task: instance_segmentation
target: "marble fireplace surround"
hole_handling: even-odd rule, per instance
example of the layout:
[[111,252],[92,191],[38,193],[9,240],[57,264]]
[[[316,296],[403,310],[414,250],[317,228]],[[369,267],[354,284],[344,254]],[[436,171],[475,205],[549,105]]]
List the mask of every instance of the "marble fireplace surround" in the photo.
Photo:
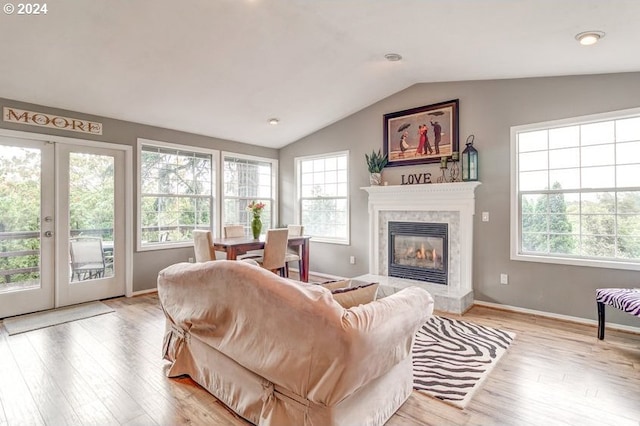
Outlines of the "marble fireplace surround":
[[[360,281],[379,282],[383,293],[390,293],[409,286],[417,286],[425,289],[431,293],[435,301],[435,310],[460,314],[465,312],[473,303],[472,269],[473,229],[473,218],[475,211],[475,189],[481,182],[460,182],[437,184],[372,186],[361,188],[368,192],[369,234],[369,274],[353,278]],[[448,285],[434,284],[421,281],[404,279],[388,276],[388,221],[448,223],[449,254],[448,265]]]

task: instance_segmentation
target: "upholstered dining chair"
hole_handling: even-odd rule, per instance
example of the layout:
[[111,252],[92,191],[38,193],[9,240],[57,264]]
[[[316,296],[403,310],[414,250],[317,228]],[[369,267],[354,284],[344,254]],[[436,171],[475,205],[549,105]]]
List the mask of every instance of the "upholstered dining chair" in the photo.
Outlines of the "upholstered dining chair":
[[264,255],[259,257],[247,256],[242,259],[253,259],[262,267],[282,276],[286,276],[285,259],[288,241],[288,236],[289,230],[286,228],[281,228],[279,229],[271,229],[267,231],[264,249]]
[[224,237],[226,238],[230,238],[245,237],[245,230],[243,225],[228,225],[224,226]]
[[[298,262],[298,268],[299,274],[302,270],[302,259],[300,251],[300,246],[297,246],[295,249],[291,248],[287,248],[287,252],[285,256],[285,262],[286,276],[289,277],[289,262]],[[302,236],[304,231],[304,225],[288,225],[288,237]]]
[[[239,238],[246,237],[244,225],[227,225],[223,227],[224,237],[226,238]],[[264,250],[250,250],[246,254],[238,255],[237,258],[239,260],[246,258],[258,257],[263,256]]]
[[212,242],[212,235],[211,231],[205,230],[194,230],[192,233],[194,242],[195,260],[197,262],[204,262],[214,260],[216,259],[215,253]]

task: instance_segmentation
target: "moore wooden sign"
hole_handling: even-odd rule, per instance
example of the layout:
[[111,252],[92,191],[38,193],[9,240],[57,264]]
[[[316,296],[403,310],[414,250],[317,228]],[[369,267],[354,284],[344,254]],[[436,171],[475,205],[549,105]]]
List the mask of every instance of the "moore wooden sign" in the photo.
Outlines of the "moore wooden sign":
[[3,121],[10,122],[57,129],[86,133],[97,135],[102,135],[102,123],[95,122],[49,114],[18,109],[17,108],[3,107]]

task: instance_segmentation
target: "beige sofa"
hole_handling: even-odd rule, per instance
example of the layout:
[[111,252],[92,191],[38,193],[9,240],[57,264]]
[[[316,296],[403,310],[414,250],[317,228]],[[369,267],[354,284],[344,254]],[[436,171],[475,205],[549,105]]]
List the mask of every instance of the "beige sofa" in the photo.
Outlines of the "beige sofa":
[[169,377],[188,375],[234,411],[254,424],[279,426],[286,425],[380,425],[385,423],[412,393],[412,368],[411,349],[415,333],[433,312],[433,298],[420,288],[408,288],[383,299],[345,310],[333,299],[330,291],[320,286],[288,280],[258,267],[241,262],[221,260],[196,264],[180,263],[160,271],[158,279],[159,298],[167,319],[163,352],[164,358],[171,362],[166,372]]

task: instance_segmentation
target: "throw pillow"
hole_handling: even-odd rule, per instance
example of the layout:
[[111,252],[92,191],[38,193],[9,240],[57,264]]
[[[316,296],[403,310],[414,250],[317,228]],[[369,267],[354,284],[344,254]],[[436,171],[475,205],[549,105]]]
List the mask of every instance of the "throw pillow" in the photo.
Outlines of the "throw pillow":
[[350,286],[351,281],[352,280],[349,279],[345,280],[336,280],[328,281],[321,283],[317,283],[317,285],[320,285],[332,291],[335,290],[344,288]]
[[364,285],[358,287],[337,289],[332,291],[333,296],[336,301],[346,309],[362,304],[366,304],[376,299],[377,291],[380,283],[372,283]]

